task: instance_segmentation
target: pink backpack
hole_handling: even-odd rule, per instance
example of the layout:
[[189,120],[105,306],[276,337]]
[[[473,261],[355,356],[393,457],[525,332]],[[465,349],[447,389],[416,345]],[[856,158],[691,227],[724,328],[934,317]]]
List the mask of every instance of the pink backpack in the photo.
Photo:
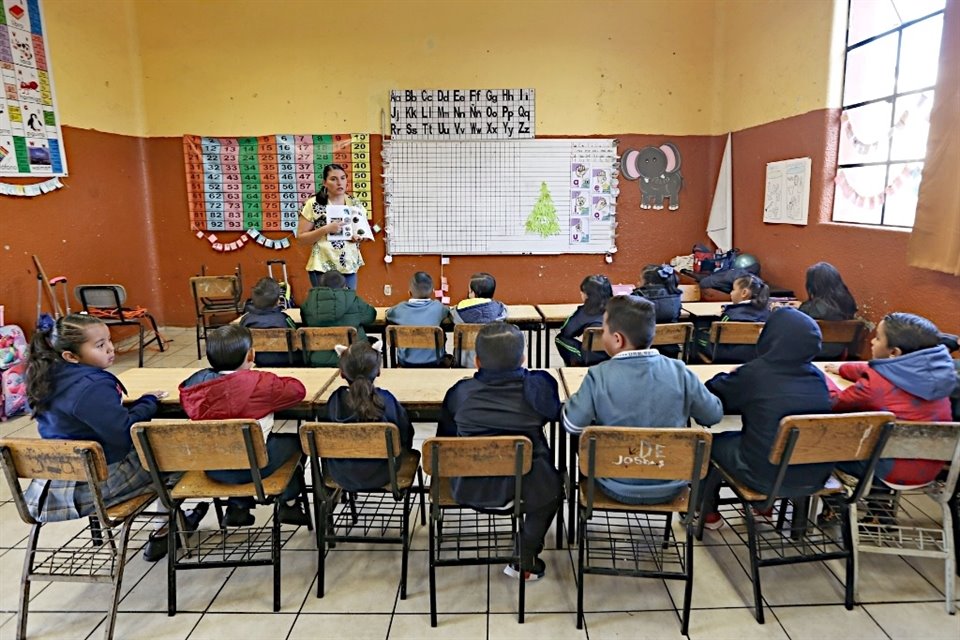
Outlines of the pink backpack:
[[26,366],[27,344],[23,331],[16,325],[0,326],[0,388],[2,392],[2,402],[0,402],[0,420],[5,420],[28,410],[25,379],[26,373]]

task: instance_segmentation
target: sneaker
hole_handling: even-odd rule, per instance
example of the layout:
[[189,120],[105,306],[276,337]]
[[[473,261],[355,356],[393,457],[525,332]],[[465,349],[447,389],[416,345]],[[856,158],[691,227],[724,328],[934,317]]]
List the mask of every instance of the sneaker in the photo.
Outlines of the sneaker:
[[246,507],[241,507],[233,505],[227,505],[226,512],[223,518],[222,525],[225,527],[245,527],[253,525],[257,518],[250,512],[250,508]]
[[772,517],[774,512],[774,507],[772,506],[765,510],[761,510],[753,507],[753,514],[755,517],[768,519]]
[[[544,561],[539,558],[535,558],[533,569],[524,570],[523,574],[525,582],[533,582],[544,578],[546,570]],[[515,579],[519,579],[521,572],[519,566],[514,564],[510,564],[505,567],[504,574]]]
[[704,523],[704,528],[711,530],[717,530],[722,527],[724,522],[722,517],[719,512],[712,512],[703,515]]
[[279,506],[278,513],[279,519],[281,523],[296,526],[306,526],[310,524],[310,516],[304,511],[299,503],[294,503],[292,506],[282,502]]
[[[144,548],[143,557],[145,561],[152,562],[156,562],[166,556],[168,551],[167,540],[168,531],[167,526],[153,533],[148,540]],[[184,514],[184,518],[187,532],[195,531],[206,514],[210,505],[206,502],[200,502],[191,510]],[[182,546],[182,540],[179,534],[176,538],[175,544],[178,549]]]

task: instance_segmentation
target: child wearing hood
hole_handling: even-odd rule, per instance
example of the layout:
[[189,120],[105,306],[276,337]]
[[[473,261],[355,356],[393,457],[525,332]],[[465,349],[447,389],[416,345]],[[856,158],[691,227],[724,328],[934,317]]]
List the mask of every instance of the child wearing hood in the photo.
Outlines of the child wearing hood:
[[[706,388],[721,400],[726,414],[742,414],[742,431],[715,434],[710,458],[740,482],[755,491],[766,493],[773,487],[778,466],[769,462],[769,456],[782,418],[791,415],[830,413],[831,403],[825,375],[811,363],[820,352],[822,336],[818,326],[811,317],[787,306],[772,313],[760,335],[757,346],[758,357],[729,373],[718,374],[706,383]],[[817,464],[789,465],[780,490],[784,496],[803,495],[822,488],[832,472],[834,464]],[[704,527],[715,530],[723,524],[718,512],[704,513]],[[716,496],[704,496],[706,503],[715,504]],[[710,475],[719,473],[716,468],[711,468]]]
[[[899,420],[918,421],[951,421],[950,395],[956,383],[953,363],[946,346],[940,344],[939,330],[932,322],[918,315],[900,312],[887,314],[879,324],[871,344],[873,357],[868,363],[854,362],[825,366],[826,370],[855,383],[842,391],[830,381],[832,406],[835,412],[892,411]],[[941,461],[913,459],[881,459],[875,470],[875,476],[894,488],[902,489],[922,486],[934,480],[943,466]],[[846,463],[838,466],[843,470],[859,477],[865,470],[857,463]]]
[[[346,279],[339,271],[331,270],[323,273],[320,277],[320,285],[311,289],[301,308],[303,322],[306,327],[332,327],[351,326],[356,328],[358,342],[367,340],[363,325],[372,323],[376,318],[376,309],[358,296],[354,290],[346,287]],[[309,367],[336,367],[340,364],[336,351],[330,350],[306,352],[303,357]]]

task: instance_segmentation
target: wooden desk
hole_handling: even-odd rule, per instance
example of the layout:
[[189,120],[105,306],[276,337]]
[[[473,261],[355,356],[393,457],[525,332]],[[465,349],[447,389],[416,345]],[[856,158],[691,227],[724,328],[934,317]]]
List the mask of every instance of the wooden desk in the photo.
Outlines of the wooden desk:
[[[369,326],[372,328],[376,327],[381,330],[386,323],[385,313],[388,307],[376,307],[376,317],[373,323]],[[300,308],[290,308],[283,311],[299,326],[302,326],[303,322]],[[239,317],[232,322],[238,323],[240,319]]]
[[723,313],[723,307],[732,303],[728,302],[684,302],[681,309],[689,315],[695,318],[720,318]]
[[[542,360],[542,339],[543,317],[534,305],[506,305],[507,311],[507,321],[516,325],[522,330],[527,331],[527,367],[540,367]],[[536,341],[536,359],[533,358],[533,339],[535,335]]]

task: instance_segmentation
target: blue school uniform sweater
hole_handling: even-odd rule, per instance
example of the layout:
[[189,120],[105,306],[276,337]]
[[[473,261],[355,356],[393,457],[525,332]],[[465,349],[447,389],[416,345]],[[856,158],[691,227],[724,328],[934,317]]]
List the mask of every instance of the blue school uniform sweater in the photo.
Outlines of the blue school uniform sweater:
[[[387,309],[386,318],[389,323],[397,325],[418,326],[440,326],[449,315],[449,308],[437,300],[425,299],[410,299]],[[436,363],[444,356],[445,350],[415,349],[403,348],[398,350],[398,357],[401,364],[427,365]]]

